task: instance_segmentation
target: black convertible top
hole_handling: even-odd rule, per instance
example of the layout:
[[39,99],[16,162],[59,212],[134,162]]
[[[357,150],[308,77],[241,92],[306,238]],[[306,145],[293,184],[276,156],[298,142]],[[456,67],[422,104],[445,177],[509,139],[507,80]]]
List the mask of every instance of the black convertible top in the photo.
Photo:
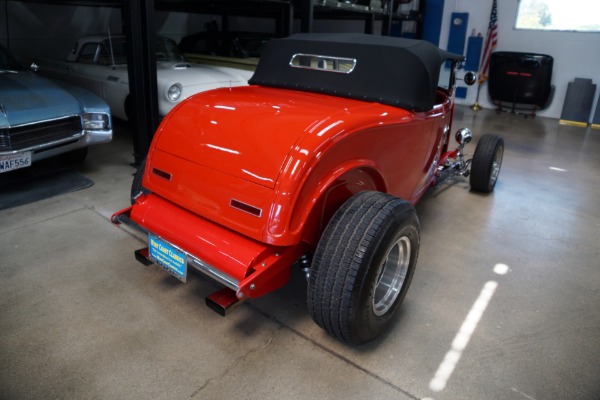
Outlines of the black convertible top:
[[364,34],[342,33],[303,33],[280,39],[274,39],[263,45],[260,60],[255,73],[249,82],[251,84],[315,92],[368,101],[372,101],[405,108],[414,111],[426,111],[433,108],[441,65],[447,59],[458,61],[463,60],[463,56],[447,52],[426,41]]

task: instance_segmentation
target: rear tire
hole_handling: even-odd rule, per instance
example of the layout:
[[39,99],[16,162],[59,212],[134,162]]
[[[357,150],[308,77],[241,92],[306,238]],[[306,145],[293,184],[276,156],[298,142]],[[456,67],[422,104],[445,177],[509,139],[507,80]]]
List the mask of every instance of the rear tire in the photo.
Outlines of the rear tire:
[[473,190],[483,193],[489,193],[493,191],[497,181],[501,168],[504,150],[504,141],[501,136],[487,134],[482,136],[477,145],[471,165],[470,178],[470,185]]
[[344,203],[331,220],[318,244],[312,263],[307,293],[308,309],[314,321],[333,336],[352,344],[361,344],[372,340],[379,336],[387,329],[397,313],[410,285],[418,257],[419,243],[419,222],[413,206],[408,202],[380,192],[365,191],[355,195]]

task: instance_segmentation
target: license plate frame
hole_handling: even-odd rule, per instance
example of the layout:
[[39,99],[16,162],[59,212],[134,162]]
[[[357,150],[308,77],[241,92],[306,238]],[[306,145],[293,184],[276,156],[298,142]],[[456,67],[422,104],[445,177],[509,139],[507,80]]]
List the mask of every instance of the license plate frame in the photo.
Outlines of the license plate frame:
[[23,168],[30,167],[32,163],[31,159],[32,155],[32,151],[26,151],[5,155],[0,155],[0,173],[3,173]]
[[171,243],[156,235],[149,234],[148,239],[149,259],[155,263],[179,280],[185,283],[187,278],[187,253]]

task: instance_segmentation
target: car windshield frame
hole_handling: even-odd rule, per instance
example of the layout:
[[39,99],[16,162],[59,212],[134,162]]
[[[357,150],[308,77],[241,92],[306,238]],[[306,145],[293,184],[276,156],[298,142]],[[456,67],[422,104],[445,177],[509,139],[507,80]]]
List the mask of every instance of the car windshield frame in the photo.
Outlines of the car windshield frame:
[[[118,65],[127,65],[127,46],[126,37],[118,37],[106,38],[98,42],[89,42],[84,44],[79,51],[77,58],[77,62],[81,63],[101,65],[105,66]],[[165,37],[156,37],[156,61],[159,62],[182,62],[187,61],[173,40]],[[91,57],[84,53],[84,49],[89,49],[93,50],[89,53]]]

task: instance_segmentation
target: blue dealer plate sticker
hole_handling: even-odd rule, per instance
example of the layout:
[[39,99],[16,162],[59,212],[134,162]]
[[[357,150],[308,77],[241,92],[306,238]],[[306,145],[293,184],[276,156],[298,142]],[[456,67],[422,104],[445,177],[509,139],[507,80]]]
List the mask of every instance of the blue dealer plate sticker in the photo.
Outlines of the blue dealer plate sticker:
[[168,272],[183,282],[186,282],[187,269],[186,262],[186,257],[185,253],[169,243],[158,237],[153,235],[149,235],[149,252],[150,258]]

